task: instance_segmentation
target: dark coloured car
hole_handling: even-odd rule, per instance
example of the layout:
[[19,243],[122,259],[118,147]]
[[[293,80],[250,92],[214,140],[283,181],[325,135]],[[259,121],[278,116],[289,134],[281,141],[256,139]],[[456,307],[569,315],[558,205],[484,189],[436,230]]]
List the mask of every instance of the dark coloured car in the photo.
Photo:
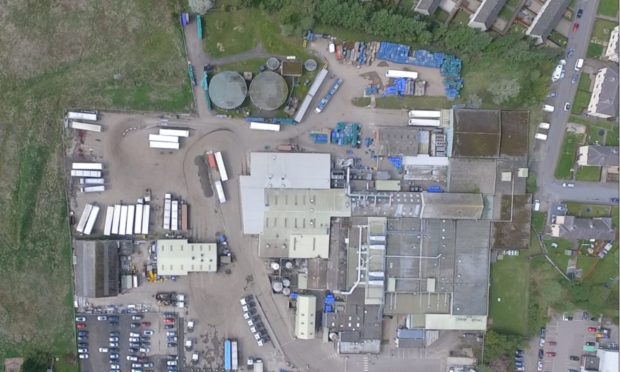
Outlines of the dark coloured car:
[[611,198],[610,201],[615,204],[619,204],[619,198],[613,197],[615,198]]
[[580,361],[580,357],[578,356],[571,355],[569,358],[570,360],[575,361]]
[[78,331],[78,336],[86,336],[87,338],[88,334],[88,331]]
[[88,337],[84,336],[80,336],[77,338],[78,342],[86,342],[88,341]]
[[581,18],[583,14],[583,9],[579,9],[577,12],[577,18]]
[[167,330],[173,329],[175,328],[174,325],[175,324],[167,324],[163,327]]
[[540,338],[545,338],[546,333],[546,329],[544,327],[540,329]]
[[139,328],[142,325],[139,323],[131,323],[130,326],[131,329]]
[[538,357],[539,359],[543,359],[544,355],[544,351],[543,349],[539,349],[538,353]]

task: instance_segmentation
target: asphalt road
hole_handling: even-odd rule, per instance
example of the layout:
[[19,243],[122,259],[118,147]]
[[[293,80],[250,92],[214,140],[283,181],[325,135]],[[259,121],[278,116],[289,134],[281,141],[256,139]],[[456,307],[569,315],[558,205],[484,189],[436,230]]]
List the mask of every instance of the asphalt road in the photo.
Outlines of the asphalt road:
[[551,84],[551,91],[557,95],[546,102],[555,107],[555,111],[547,116],[551,126],[544,150],[545,154],[538,166],[538,186],[544,200],[554,201],[561,200],[589,203],[609,204],[612,197],[618,197],[618,184],[612,183],[571,182],[576,186],[572,188],[562,187],[563,181],[554,179],[554,173],[560,154],[566,128],[570,115],[570,111],[564,111],[565,102],[573,102],[579,82],[572,83],[573,75],[577,73],[574,68],[576,61],[580,58],[585,58],[593,27],[599,0],[587,1],[581,0],[576,2],[575,9],[583,9],[583,14],[581,18],[574,21],[579,23],[579,28],[577,32],[571,32],[568,39],[567,50],[574,47],[574,52],[570,57],[566,57],[565,77],[557,82]]

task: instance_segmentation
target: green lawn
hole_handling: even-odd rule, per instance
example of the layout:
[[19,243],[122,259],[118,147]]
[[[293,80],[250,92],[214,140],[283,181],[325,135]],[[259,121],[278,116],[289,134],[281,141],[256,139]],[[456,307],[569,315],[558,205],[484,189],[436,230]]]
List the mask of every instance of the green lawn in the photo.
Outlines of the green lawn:
[[560,46],[564,46],[567,44],[568,40],[565,36],[554,30],[551,33],[548,37],[549,40],[555,43]]
[[506,6],[503,7],[499,15],[499,18],[501,18],[508,22],[509,21],[511,20],[512,16],[514,13],[514,7],[511,7],[506,5]]
[[467,25],[469,21],[470,14],[463,10],[459,10],[456,15],[452,20],[452,23]]
[[598,59],[600,58],[602,54],[604,49],[603,46],[592,42],[590,42],[588,46],[587,53],[587,57],[589,58]]
[[572,175],[571,169],[573,169],[574,164],[576,157],[577,148],[581,142],[581,136],[573,133],[566,133],[564,137],[560,158],[556,167],[555,173],[555,177],[559,179],[570,179]]
[[619,5],[617,0],[601,0],[599,4],[598,10],[598,14],[613,17],[617,17],[618,13]]
[[[561,270],[565,272],[567,268],[568,261],[570,257],[564,254],[565,250],[574,248],[574,244],[570,241],[564,239],[556,238],[548,238],[550,239],[545,239],[544,243],[548,251],[549,256],[556,264]],[[557,248],[552,246],[557,243]]]
[[611,214],[613,222],[613,225],[616,229],[620,227],[619,223],[620,213],[620,208],[617,206],[613,206],[612,209]]
[[589,271],[587,270],[598,261],[598,258],[590,256],[584,255],[582,255],[578,257],[577,262],[577,268],[583,270],[583,274],[585,274]]
[[544,231],[544,229],[546,221],[546,213],[542,212],[532,212],[532,218],[531,225],[534,230],[535,231],[539,233]]
[[441,9],[437,9],[437,10],[433,15],[433,17],[442,22],[444,22],[448,19],[449,15],[447,12]]
[[591,78],[589,74],[585,73],[581,73],[580,79],[579,81],[578,90],[587,91],[585,92],[590,92],[591,80]]
[[570,203],[566,203],[567,209],[567,214],[580,217],[609,217],[611,212],[611,207],[602,205],[593,205],[574,203],[568,202]]
[[205,17],[205,35],[204,46],[208,54],[215,58],[232,55],[251,50],[260,44],[267,52],[282,56],[294,55],[303,60],[309,56],[307,51],[302,47],[302,37],[285,37],[277,22],[271,19],[264,12],[253,9],[243,9],[227,11],[217,10],[208,13]]
[[[491,265],[491,282],[489,298],[490,304],[489,315],[492,321],[492,329],[504,333],[509,333],[527,336],[528,324],[528,314],[529,294],[528,290],[529,282],[529,266],[527,257],[523,256],[517,256],[515,257],[506,257],[502,260]],[[501,299],[498,303],[498,298]]]
[[601,172],[601,167],[595,166],[583,166],[578,168],[575,177],[577,181],[596,182],[600,182]]
[[609,36],[614,27],[619,24],[616,22],[612,22],[607,20],[597,19],[595,22],[592,35],[592,38],[597,40],[600,42],[605,42],[605,43],[609,41]]
[[0,65],[4,67],[0,73],[0,151],[0,236],[0,258],[2,305],[0,348],[0,358],[48,353],[60,359],[59,371],[77,371],[74,324],[71,266],[72,254],[62,162],[65,153],[63,146],[62,114],[68,108],[163,110],[186,112],[192,109],[192,100],[188,82],[181,35],[174,2],[119,1],[73,3],[66,0],[54,1],[37,1],[27,5],[20,2],[4,2],[3,7],[3,20],[0,24]]
[[580,114],[584,112],[588,105],[590,100],[591,95],[592,94],[586,91],[578,90],[575,97],[571,110],[572,114]]
[[609,130],[608,128],[605,144],[608,146],[619,146],[620,138],[620,129],[618,125],[614,125],[612,124],[610,128]]

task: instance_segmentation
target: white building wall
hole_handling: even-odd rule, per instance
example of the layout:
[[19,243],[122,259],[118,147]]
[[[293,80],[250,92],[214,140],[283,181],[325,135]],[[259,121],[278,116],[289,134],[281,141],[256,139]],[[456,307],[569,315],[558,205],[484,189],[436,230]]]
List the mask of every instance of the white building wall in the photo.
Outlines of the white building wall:
[[595,78],[593,89],[590,101],[587,110],[587,114],[591,116],[599,117],[604,118],[609,118],[609,115],[601,114],[597,112],[597,108],[599,101],[603,83],[604,81],[607,68],[602,68],[597,74]]
[[610,37],[607,48],[605,54],[605,58],[611,61],[618,63],[619,61],[618,43],[619,33],[619,27],[618,25],[611,31]]

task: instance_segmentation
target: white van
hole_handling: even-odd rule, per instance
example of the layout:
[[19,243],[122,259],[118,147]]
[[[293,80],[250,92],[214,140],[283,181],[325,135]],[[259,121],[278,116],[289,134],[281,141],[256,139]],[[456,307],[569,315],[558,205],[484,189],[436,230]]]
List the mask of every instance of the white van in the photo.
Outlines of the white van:
[[535,138],[536,139],[544,141],[546,141],[547,137],[547,135],[542,133],[536,133]]
[[540,201],[538,200],[534,200],[534,202],[533,207],[534,211],[540,211],[540,206],[541,208]]
[[554,106],[549,105],[545,104],[543,107],[543,111],[550,112],[554,112]]
[[550,127],[550,123],[542,122],[541,122],[538,127],[539,129],[543,129],[548,130]]
[[583,66],[584,60],[585,59],[578,59],[575,65],[575,71],[580,71]]

